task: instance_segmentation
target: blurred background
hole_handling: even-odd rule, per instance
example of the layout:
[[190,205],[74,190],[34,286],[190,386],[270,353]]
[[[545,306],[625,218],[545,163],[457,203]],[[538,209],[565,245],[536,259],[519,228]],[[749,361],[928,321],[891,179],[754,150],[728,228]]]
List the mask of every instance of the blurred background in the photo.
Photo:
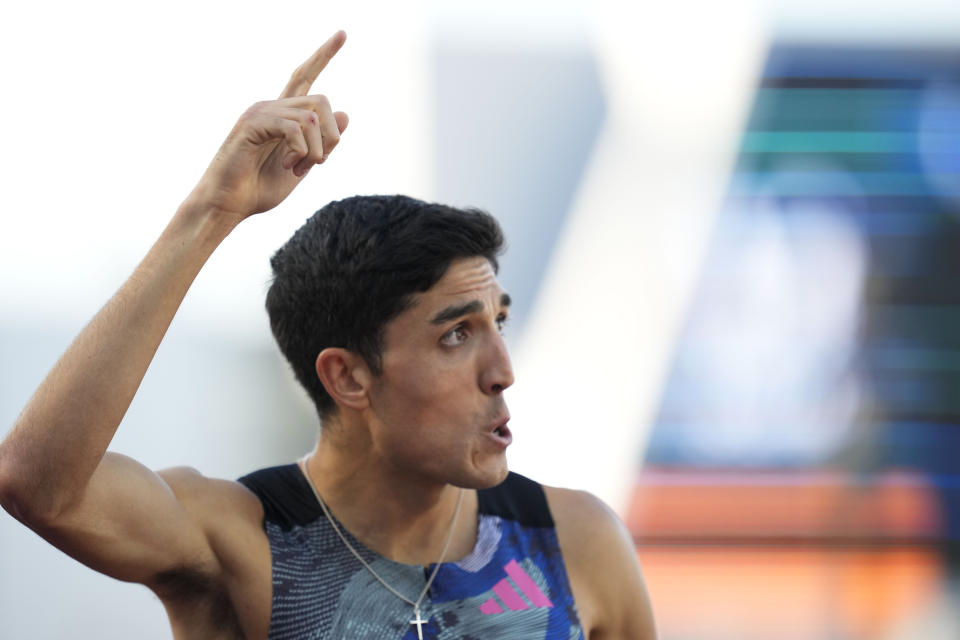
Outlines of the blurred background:
[[[352,118],[342,145],[278,210],[247,221],[218,250],[192,288],[112,447],[156,468],[185,464],[224,478],[292,460],[312,447],[318,420],[272,343],[262,304],[269,278],[268,258],[312,212],[330,200],[360,193],[396,193],[489,209],[504,225],[510,244],[500,275],[516,304],[508,332],[518,381],[510,391],[513,469],[549,484],[589,489],[616,508],[636,538],[662,640],[732,639],[945,640],[960,637],[960,208],[960,4],[927,0],[867,3],[814,0],[642,3],[582,0],[451,2],[321,4],[40,2],[6,5],[0,27],[5,152],[0,159],[4,203],[0,258],[0,434],[5,433],[39,381],[79,329],[123,281],[194,184],[238,115],[253,101],[275,97],[296,65],[337,28],[347,29],[348,42],[315,87]],[[101,577],[64,556],[3,513],[0,517],[0,638],[170,638],[163,609],[149,591]]]

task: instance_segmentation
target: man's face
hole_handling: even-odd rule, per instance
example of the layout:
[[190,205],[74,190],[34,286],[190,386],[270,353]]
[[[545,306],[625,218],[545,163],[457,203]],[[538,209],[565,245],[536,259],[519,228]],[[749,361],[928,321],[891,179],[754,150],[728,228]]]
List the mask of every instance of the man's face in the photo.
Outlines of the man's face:
[[386,325],[381,375],[376,378],[370,392],[371,411],[376,418],[371,425],[373,444],[389,466],[405,473],[422,474],[425,479],[476,488],[493,486],[505,479],[507,468],[505,451],[512,439],[506,424],[509,416],[502,392],[513,383],[513,372],[501,331],[511,302],[499,284],[490,263],[483,257],[454,260],[441,280],[428,291],[415,297],[412,306]]

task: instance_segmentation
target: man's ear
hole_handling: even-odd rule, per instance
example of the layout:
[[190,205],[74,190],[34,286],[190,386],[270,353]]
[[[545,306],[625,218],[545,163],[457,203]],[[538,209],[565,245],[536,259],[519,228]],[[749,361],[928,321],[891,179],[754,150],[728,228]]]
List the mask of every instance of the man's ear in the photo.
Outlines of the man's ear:
[[372,379],[371,373],[364,359],[358,354],[347,349],[331,347],[323,350],[317,357],[315,365],[317,375],[329,395],[333,398],[337,405],[360,411],[369,405],[368,393]]

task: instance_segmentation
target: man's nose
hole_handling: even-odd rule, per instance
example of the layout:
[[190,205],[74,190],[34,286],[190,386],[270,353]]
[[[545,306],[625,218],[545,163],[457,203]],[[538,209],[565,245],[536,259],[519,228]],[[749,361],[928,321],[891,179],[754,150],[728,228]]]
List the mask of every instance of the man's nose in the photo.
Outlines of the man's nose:
[[480,385],[483,392],[490,395],[499,394],[514,383],[514,376],[508,351],[503,337],[496,333],[490,341],[488,354],[481,373]]

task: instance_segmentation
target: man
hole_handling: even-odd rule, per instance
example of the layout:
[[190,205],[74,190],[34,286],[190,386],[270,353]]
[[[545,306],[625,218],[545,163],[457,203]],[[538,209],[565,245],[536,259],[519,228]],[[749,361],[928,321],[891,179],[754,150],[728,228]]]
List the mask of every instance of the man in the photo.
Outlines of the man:
[[496,280],[496,256],[503,244],[498,225],[487,215],[397,197],[350,199],[324,207],[277,253],[268,304],[273,331],[299,379],[316,402],[323,426],[316,448],[296,465],[263,470],[235,482],[208,478],[186,467],[155,472],[107,448],[188,288],[212,251],[245,217],[272,209],[333,152],[349,120],[321,95],[307,95],[315,79],[346,40],[339,31],[295,72],[279,100],[255,104],[240,118],[206,172],[131,277],[84,329],[43,381],[0,447],[0,501],[11,514],[74,558],[112,577],[145,584],[161,597],[176,638],[653,638],[650,609],[630,538],[610,511],[589,494],[543,487],[507,471],[505,453],[511,439],[503,393],[514,378],[501,333],[510,301]]

